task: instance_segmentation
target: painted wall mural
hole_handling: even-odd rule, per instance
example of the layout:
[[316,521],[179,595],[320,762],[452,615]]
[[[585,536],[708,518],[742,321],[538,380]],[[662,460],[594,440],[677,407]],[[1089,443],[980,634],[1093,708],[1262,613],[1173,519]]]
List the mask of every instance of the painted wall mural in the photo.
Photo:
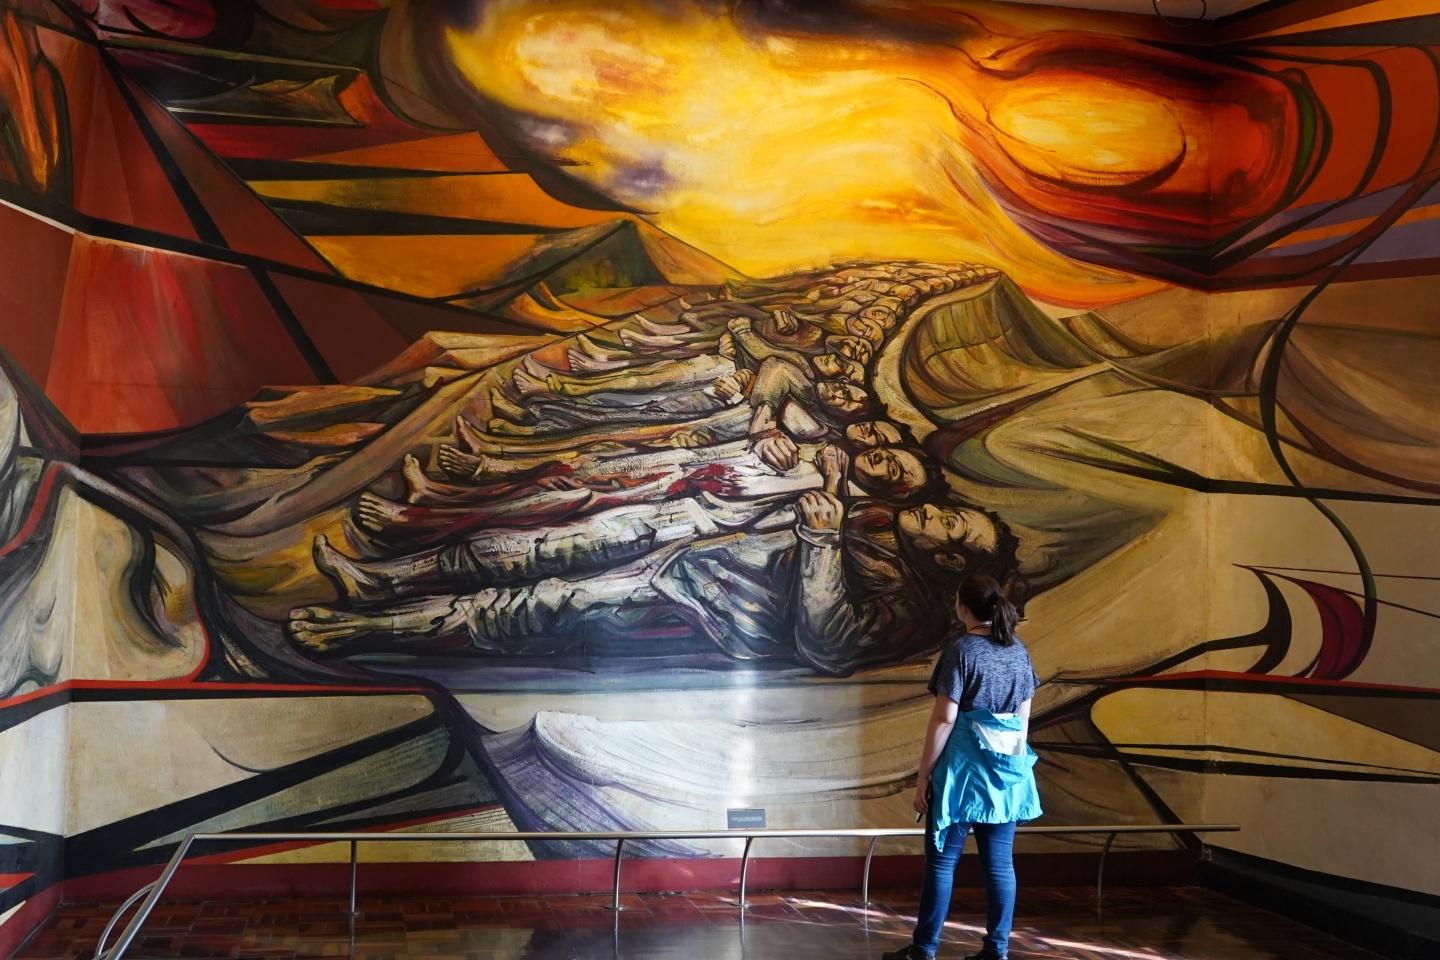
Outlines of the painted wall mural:
[[[1026,601],[1025,636],[1042,678],[1034,731],[1049,821],[1241,820],[1233,849],[1331,876],[1440,894],[1432,868],[1440,663],[1433,650],[1440,343],[1432,306],[1440,289],[1440,18],[1402,0],[1356,6],[1306,0],[1178,35],[1160,21],[1003,4],[703,3],[14,0],[0,4],[0,916],[55,887],[160,862],[187,831],[248,828],[606,829],[723,827],[727,807],[765,806],[773,827],[905,823],[929,664],[944,635],[949,591],[968,572],[993,572]],[[386,857],[608,857],[609,848],[553,842],[503,849],[387,851]],[[256,864],[326,859],[325,849],[256,848],[216,856]],[[720,844],[637,844],[637,856],[735,855]],[[1090,850],[1075,838],[1035,849]]]

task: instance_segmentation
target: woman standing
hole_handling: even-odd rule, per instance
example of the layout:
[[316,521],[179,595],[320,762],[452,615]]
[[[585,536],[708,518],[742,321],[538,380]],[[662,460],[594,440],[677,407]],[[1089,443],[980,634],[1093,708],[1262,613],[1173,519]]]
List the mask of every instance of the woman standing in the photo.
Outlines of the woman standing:
[[949,907],[956,865],[968,832],[974,830],[985,880],[988,925],[983,949],[968,960],[1005,960],[1017,892],[1012,855],[1016,824],[1042,814],[1032,768],[1037,758],[1026,742],[1031,701],[1038,683],[1027,651],[1014,632],[1019,612],[992,577],[982,576],[964,580],[957,595],[956,614],[963,631],[944,646],[928,687],[935,699],[922,749],[914,808],[927,817],[926,867],[915,931],[910,946],[884,955],[884,960],[929,960],[935,955]]

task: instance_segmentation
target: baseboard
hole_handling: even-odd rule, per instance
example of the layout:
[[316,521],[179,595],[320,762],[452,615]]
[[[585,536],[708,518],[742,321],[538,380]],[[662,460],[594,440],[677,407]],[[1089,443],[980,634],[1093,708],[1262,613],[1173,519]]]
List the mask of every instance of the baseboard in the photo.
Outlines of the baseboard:
[[[441,895],[448,896],[552,895],[611,892],[613,861],[588,859],[516,862],[360,863],[357,886],[361,896]],[[264,897],[334,897],[348,894],[349,864],[205,864],[190,864],[178,871],[168,890],[166,899],[209,899]],[[738,890],[739,858],[661,859],[639,858],[624,861],[622,892]],[[850,857],[757,857],[750,860],[748,890],[860,890],[864,857]],[[1197,877],[1198,858],[1190,851],[1136,851],[1111,854],[1106,867],[1106,886],[1193,884]],[[1015,863],[1021,882],[1047,886],[1094,886],[1098,864],[1097,854],[1019,854]],[[66,880],[66,901],[111,901],[121,899],[159,875],[159,865]],[[875,856],[871,878],[872,889],[917,888],[924,860],[920,855]],[[957,882],[966,886],[980,886],[978,858],[969,854],[962,858]]]
[[1202,884],[1255,905],[1288,917],[1394,960],[1430,960],[1440,956],[1440,896],[1309,871],[1267,859],[1216,848],[1208,848],[1199,870]]
[[49,920],[62,903],[62,884],[53,884],[26,901],[0,925],[0,958],[7,960],[21,950],[25,945]]

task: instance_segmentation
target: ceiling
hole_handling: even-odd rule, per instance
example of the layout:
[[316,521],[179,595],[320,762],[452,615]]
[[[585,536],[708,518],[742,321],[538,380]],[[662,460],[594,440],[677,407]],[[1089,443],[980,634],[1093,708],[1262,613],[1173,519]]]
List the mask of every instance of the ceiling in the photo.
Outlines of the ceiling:
[[[1073,7],[1139,14],[1155,15],[1155,8],[1151,0],[1008,0],[1010,2],[1040,3],[1045,5]],[[1205,0],[1205,19],[1214,20],[1265,4],[1270,0]],[[1202,8],[1201,0],[1158,0],[1160,12],[1172,19],[1196,18],[1200,15]]]

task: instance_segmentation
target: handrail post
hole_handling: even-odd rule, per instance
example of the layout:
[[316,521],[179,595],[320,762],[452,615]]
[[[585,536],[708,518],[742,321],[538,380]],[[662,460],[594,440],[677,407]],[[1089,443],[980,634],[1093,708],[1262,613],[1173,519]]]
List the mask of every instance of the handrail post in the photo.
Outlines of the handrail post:
[[151,913],[194,842],[196,835],[191,833],[181,842],[147,896],[141,904],[136,914],[121,934],[114,947],[107,955],[96,960],[120,960]]
[[742,913],[746,908],[746,895],[750,850],[755,837],[751,835],[746,837],[742,855],[739,891],[739,908]]
[[621,870],[623,851],[625,840],[622,836],[616,840],[616,847],[614,859],[612,909],[617,912],[622,909],[620,901],[621,891]]
[[1096,898],[1097,912],[1101,911],[1103,903],[1103,884],[1104,872],[1108,854],[1117,835],[1114,831],[1108,834],[1100,857],[1097,877]]
[[871,866],[879,836],[873,836],[870,840],[864,864],[862,884],[862,907],[868,910]]
[[121,918],[127,910],[150,891],[154,887],[155,881],[141,887],[127,898],[113,914],[103,931],[95,949],[95,957],[102,957],[105,953],[107,944],[111,934]]
[[357,885],[358,863],[358,841],[350,840],[350,875],[349,898],[349,915],[354,918],[357,914]]

